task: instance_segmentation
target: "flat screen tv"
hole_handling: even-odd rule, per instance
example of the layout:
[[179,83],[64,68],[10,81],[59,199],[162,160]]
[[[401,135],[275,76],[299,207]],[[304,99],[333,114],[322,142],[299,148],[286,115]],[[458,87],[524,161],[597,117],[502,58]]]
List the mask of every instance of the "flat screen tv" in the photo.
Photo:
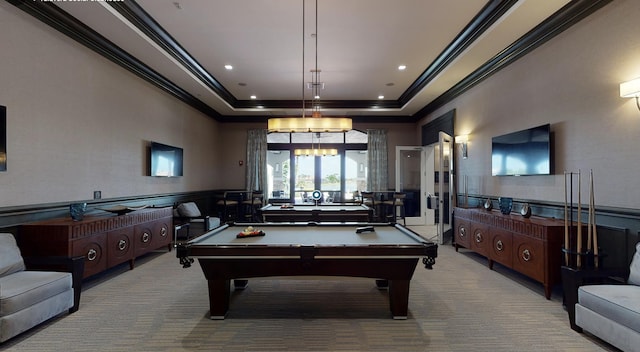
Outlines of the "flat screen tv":
[[183,149],[181,148],[167,145],[156,142],[150,142],[150,176],[165,177],[174,177],[183,176]]
[[495,137],[492,138],[492,176],[500,176],[549,175],[553,173],[552,147],[552,141],[550,128],[550,124],[543,125]]

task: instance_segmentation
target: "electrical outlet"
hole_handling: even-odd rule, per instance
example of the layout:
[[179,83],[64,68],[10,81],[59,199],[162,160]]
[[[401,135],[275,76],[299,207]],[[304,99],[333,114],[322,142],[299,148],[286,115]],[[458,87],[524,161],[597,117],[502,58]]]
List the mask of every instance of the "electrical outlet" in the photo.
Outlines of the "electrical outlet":
[[93,194],[93,199],[101,199],[101,191],[94,191]]

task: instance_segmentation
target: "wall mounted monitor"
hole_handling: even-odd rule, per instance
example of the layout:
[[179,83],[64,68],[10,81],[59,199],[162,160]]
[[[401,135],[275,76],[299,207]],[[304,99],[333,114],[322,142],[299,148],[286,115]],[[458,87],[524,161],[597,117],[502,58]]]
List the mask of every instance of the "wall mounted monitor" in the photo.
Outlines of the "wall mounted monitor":
[[156,142],[151,142],[149,156],[150,154],[149,166],[150,164],[150,176],[163,177],[174,177],[183,176],[183,149],[178,147],[171,146]]
[[492,138],[492,176],[498,176],[511,175],[515,176],[532,175],[548,175],[553,173],[552,142],[550,124],[535,127],[495,137]]

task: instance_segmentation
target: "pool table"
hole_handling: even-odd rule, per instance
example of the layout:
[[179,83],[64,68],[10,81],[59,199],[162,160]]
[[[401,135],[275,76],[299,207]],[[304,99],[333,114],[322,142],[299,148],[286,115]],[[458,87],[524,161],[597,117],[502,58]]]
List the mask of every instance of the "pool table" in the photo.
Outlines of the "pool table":
[[[374,278],[379,286],[388,285],[391,315],[395,319],[407,319],[410,281],[420,258],[427,269],[431,269],[437,255],[437,245],[426,240],[399,224],[352,224],[324,223],[309,225],[301,223],[259,223],[255,224],[227,224],[177,247],[177,256],[184,267],[189,267],[197,258],[208,284],[211,319],[224,319],[229,309],[231,280],[235,280],[234,289],[241,289],[247,278],[278,276],[338,276]],[[250,225],[262,231],[262,236],[237,238]]]
[[265,222],[370,222],[373,218],[373,209],[365,205],[355,204],[331,203],[318,204],[320,205],[308,204],[296,204],[292,205],[286,204],[269,204],[260,209]]

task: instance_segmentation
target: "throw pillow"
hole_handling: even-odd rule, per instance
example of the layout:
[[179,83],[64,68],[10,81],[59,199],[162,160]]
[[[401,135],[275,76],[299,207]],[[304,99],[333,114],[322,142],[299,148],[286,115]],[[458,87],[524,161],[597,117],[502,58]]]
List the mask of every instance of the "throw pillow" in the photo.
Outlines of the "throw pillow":
[[194,202],[186,202],[188,203],[183,203],[178,206],[178,211],[182,217],[200,217],[201,213],[197,206]]
[[9,233],[0,233],[0,277],[2,277],[25,269],[25,265],[18,246],[13,235]]
[[636,246],[636,252],[632,260],[630,267],[630,273],[628,281],[629,284],[637,285],[640,286],[640,241]]

